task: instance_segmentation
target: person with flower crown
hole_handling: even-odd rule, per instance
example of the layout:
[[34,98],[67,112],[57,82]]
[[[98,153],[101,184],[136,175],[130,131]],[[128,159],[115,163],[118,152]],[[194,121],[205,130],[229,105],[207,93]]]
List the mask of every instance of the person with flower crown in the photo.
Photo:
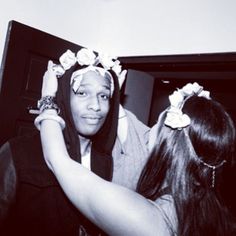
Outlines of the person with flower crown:
[[[134,114],[122,108],[120,104],[120,97],[119,90],[125,78],[126,70],[122,70],[119,60],[104,54],[96,54],[87,48],[82,48],[76,53],[68,50],[59,58],[60,64],[55,64],[51,61],[48,62],[48,69],[43,77],[42,96],[37,105],[38,109],[30,112],[39,114],[35,120],[35,125],[39,130],[43,120],[53,120],[59,123],[63,131],[66,148],[70,156],[75,162],[80,163],[90,172],[98,175],[102,179],[121,185],[130,189],[135,190],[140,174],[147,160],[148,154],[148,137],[150,128],[139,121]],[[36,134],[15,138],[4,144],[0,150],[0,229],[1,235],[51,235],[105,235],[102,230],[89,221],[67,198],[54,175],[44,162],[43,151],[39,133],[36,129]],[[59,138],[55,134],[54,139]],[[95,186],[87,186],[95,189]]]
[[[80,164],[71,159],[66,147],[62,133],[61,123],[53,117],[45,118],[44,113],[57,117],[56,109],[46,110],[40,115],[40,130],[45,162],[57,179],[65,193],[74,206],[109,235],[141,235],[147,236],[155,235],[166,236],[170,235],[191,236],[202,236],[206,235],[225,236],[236,235],[235,220],[224,204],[219,193],[219,188],[222,183],[222,170],[226,165],[230,165],[233,161],[236,135],[233,121],[222,105],[210,97],[210,93],[195,82],[177,90],[169,96],[170,106],[160,114],[156,125],[151,129],[149,146],[151,153],[139,179],[136,192],[105,180],[88,170]],[[53,77],[44,83],[49,84]]]

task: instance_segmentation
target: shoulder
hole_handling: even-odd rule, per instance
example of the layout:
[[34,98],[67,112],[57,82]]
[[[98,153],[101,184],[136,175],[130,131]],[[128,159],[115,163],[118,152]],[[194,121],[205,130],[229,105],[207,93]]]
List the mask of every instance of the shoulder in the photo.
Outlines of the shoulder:
[[1,159],[2,158],[3,158],[9,154],[10,154],[10,145],[8,141],[4,143],[0,148],[0,161]]
[[1,175],[5,175],[6,173],[9,174],[8,170],[12,169],[13,165],[12,154],[10,146],[10,143],[8,142],[4,143],[0,148],[0,171]]
[[40,136],[36,133],[33,134],[31,134],[22,136],[18,136],[10,139],[4,144],[2,146],[0,149],[0,162],[3,164],[7,165],[11,163],[14,167],[17,173],[22,169],[27,169],[32,166],[37,166],[38,160],[42,159],[43,162],[42,153],[42,149],[41,147]]
[[126,114],[128,119],[132,121],[135,126],[145,131],[149,131],[150,129],[150,127],[149,127],[139,120],[135,114],[130,111],[126,109],[125,108],[125,112]]
[[8,142],[13,155],[13,157],[22,155],[24,153],[34,153],[38,151],[41,146],[40,136],[39,132],[35,132],[37,133],[33,133],[25,135],[15,137],[9,140]]
[[12,138],[8,140],[8,142],[12,148],[13,147],[19,146],[19,147],[25,144],[32,144],[40,142],[40,136],[39,132],[35,132],[28,134],[15,137]]
[[13,203],[15,194],[16,186],[16,171],[14,166],[11,152],[9,142],[7,142],[1,146],[0,151],[0,225],[7,215],[12,203]]
[[126,114],[127,116],[129,131],[134,133],[142,139],[144,140],[145,145],[147,145],[149,139],[150,127],[146,125],[137,118],[133,113],[128,110],[125,109]]
[[20,136],[11,139],[2,147],[5,151],[3,149],[4,155],[6,160],[9,160],[14,168],[17,178],[17,182],[20,186],[21,183],[33,186],[32,185],[39,187],[54,185],[58,185],[56,179],[52,173],[48,168],[44,160],[39,131],[28,135]]
[[174,202],[172,195],[167,194],[165,195],[164,195],[154,201],[149,200],[153,205],[159,212],[165,222],[165,223],[170,231],[175,235],[177,231],[177,217]]
[[16,169],[17,173],[23,175],[31,170],[33,175],[35,169],[45,169],[45,165],[44,161],[39,131],[35,133],[33,133],[22,136],[15,137],[9,140],[7,145],[8,147],[8,153],[12,158],[14,165]]

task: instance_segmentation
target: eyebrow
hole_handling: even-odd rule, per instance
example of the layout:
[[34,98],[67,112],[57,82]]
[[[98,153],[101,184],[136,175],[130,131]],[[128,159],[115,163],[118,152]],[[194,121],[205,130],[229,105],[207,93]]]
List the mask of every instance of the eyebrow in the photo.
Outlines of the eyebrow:
[[[107,85],[101,85],[101,87],[105,88],[105,89],[110,91],[111,89],[111,87]],[[91,85],[92,84],[88,84],[84,83],[85,84],[80,84],[80,87],[85,87],[86,86],[90,87]]]

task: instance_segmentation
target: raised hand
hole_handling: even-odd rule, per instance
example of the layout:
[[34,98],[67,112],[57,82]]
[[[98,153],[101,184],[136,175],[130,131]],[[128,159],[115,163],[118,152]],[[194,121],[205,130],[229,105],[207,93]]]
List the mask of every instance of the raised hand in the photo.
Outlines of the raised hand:
[[42,88],[41,93],[41,97],[50,96],[55,97],[58,87],[58,78],[65,72],[61,65],[56,65],[50,60],[49,59],[47,70],[44,75],[43,78]]

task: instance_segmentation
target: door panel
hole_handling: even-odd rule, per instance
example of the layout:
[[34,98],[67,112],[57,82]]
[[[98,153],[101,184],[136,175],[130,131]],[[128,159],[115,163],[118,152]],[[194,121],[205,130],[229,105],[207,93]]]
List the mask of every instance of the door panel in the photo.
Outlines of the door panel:
[[124,101],[123,103],[125,108],[126,108],[134,113],[140,121],[147,125],[149,124],[149,119],[151,106],[152,102],[152,98],[154,82],[154,77],[147,73],[141,71],[135,70],[128,70],[127,77],[125,85],[124,94]]
[[35,115],[29,114],[28,108],[35,107],[40,96],[42,78],[46,68],[48,60],[50,59],[56,62],[61,54],[68,49],[70,49],[75,52],[82,47],[70,42],[41,31],[12,20],[9,24],[6,40],[2,64],[1,82],[0,105],[1,114],[0,119],[0,145],[8,139],[15,136],[30,132],[35,130],[33,122]]

